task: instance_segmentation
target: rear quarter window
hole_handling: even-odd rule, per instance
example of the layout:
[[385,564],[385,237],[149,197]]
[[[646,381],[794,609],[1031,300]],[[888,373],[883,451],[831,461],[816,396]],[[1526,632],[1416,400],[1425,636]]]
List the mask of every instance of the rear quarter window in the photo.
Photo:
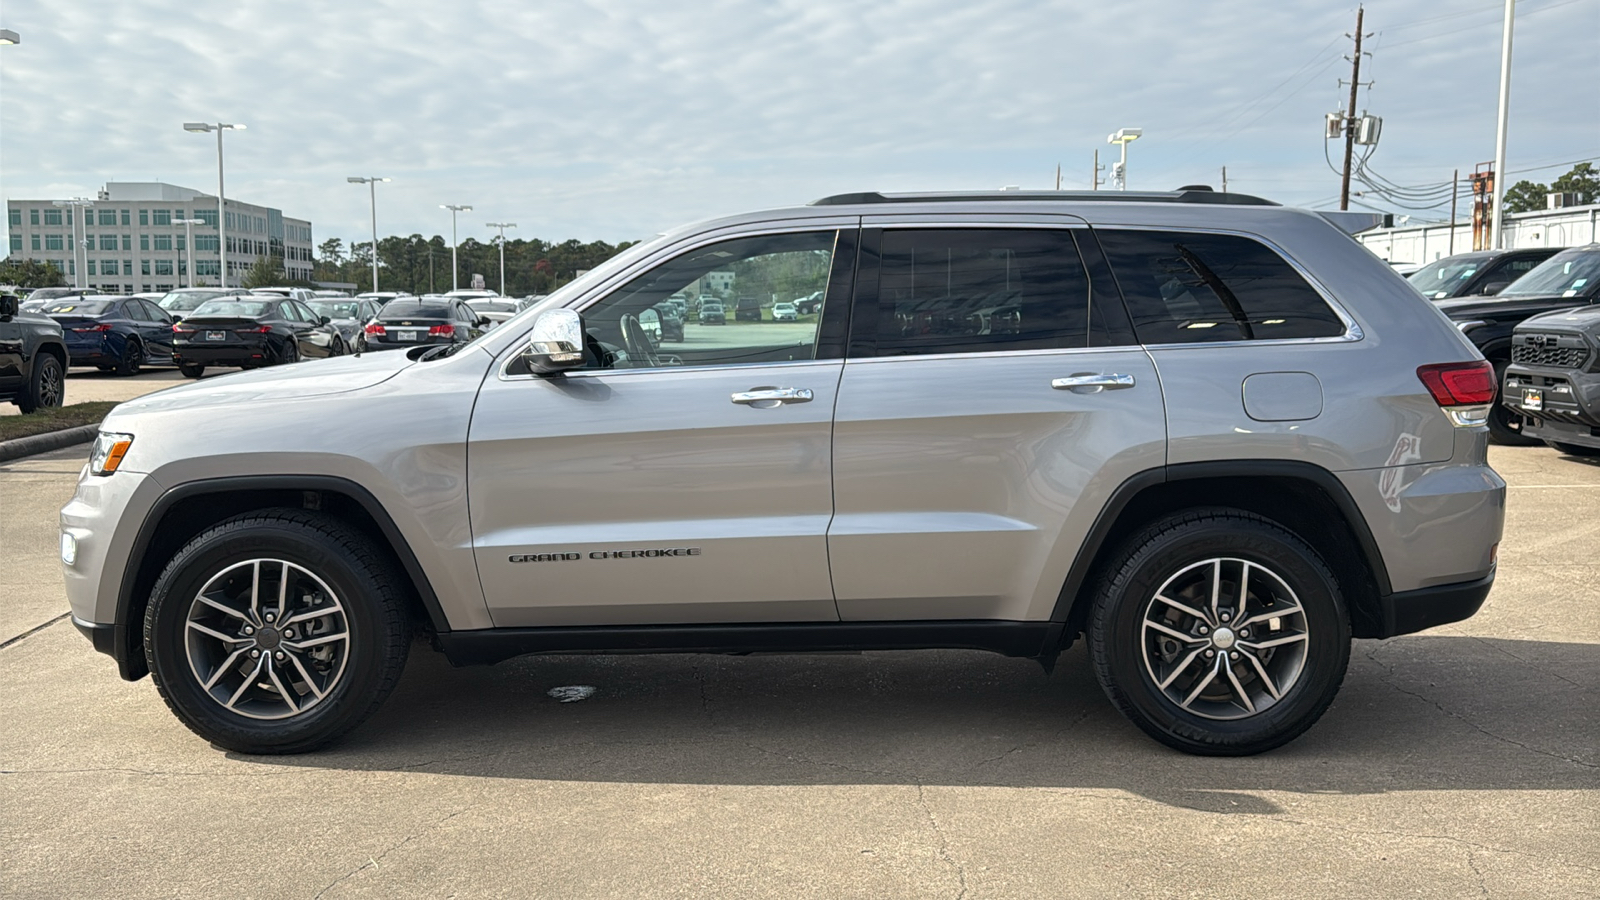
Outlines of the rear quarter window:
[[1114,272],[1141,344],[1154,344],[1337,337],[1345,333],[1346,325],[1316,290],[1282,256],[1262,242],[1243,236],[1184,232],[1096,229],[1096,234]]

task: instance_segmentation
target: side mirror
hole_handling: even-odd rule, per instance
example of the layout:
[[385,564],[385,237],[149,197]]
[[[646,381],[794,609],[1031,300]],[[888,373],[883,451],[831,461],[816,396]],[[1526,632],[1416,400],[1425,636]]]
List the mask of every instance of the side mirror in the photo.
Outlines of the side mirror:
[[327,316],[319,316],[319,323],[325,326],[331,324],[331,318]]
[[535,320],[523,356],[530,371],[538,375],[554,375],[569,369],[580,367],[584,364],[584,342],[582,320],[577,312],[569,309],[551,309],[540,314]]
[[1491,281],[1484,284],[1480,289],[1479,293],[1484,296],[1496,295],[1504,289],[1509,286],[1510,282],[1506,281]]
[[9,294],[0,294],[0,320],[8,320],[19,314],[19,302],[16,296]]

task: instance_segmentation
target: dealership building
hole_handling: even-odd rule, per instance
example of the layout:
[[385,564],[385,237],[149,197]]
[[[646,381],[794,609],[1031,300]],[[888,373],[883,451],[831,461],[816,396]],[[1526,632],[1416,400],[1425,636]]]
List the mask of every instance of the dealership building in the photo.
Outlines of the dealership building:
[[[36,259],[55,266],[66,275],[68,283],[116,293],[163,291],[190,284],[189,265],[193,259],[194,285],[217,285],[222,281],[217,196],[184,187],[157,182],[107,182],[95,200],[8,200],[9,256],[13,259]],[[224,229],[227,242],[228,286],[238,285],[244,274],[263,256],[281,257],[288,279],[311,279],[313,264],[312,222],[285,217],[279,209],[226,199]],[[185,219],[202,220],[198,225],[172,224]],[[187,231],[192,229],[194,248],[187,247]]]

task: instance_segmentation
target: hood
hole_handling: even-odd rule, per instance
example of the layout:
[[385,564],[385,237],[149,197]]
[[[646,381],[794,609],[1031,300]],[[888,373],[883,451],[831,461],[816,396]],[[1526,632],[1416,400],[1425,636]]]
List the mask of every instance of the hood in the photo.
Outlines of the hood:
[[1565,309],[1587,304],[1586,299],[1571,297],[1556,295],[1517,297],[1474,297],[1446,299],[1433,301],[1439,309],[1452,319],[1523,317],[1552,310]]
[[361,390],[387,381],[404,369],[416,364],[406,353],[389,352],[336,357],[229,374],[161,391],[119,404],[111,414],[154,412],[217,406],[233,406],[262,400],[283,401]]
[[1552,331],[1600,334],[1600,306],[1590,305],[1556,311],[1535,316],[1526,320],[1515,329],[1519,333],[1537,331]]

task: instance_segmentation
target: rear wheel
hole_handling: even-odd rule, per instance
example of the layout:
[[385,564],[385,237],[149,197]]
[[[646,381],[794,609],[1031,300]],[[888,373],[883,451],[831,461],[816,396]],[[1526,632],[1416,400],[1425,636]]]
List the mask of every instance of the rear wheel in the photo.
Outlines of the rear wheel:
[[35,358],[31,375],[25,389],[14,397],[14,402],[22,413],[31,413],[43,408],[62,407],[64,398],[64,369],[59,359],[52,354],[40,352]]
[[301,510],[280,509],[249,513],[214,526],[189,542],[169,563],[154,588],[144,622],[144,644],[154,682],[167,705],[191,730],[222,748],[246,753],[273,754],[309,751],[333,741],[361,723],[383,702],[398,680],[409,650],[410,630],[393,571],[371,541],[332,518]]
[[[1491,441],[1502,445],[1513,446],[1534,446],[1541,442],[1537,439],[1528,437],[1523,434],[1523,417],[1506,406],[1497,400],[1492,406],[1487,424]],[[1504,372],[1509,364],[1507,360],[1497,360],[1493,363],[1496,385],[1504,385]]]
[[205,368],[203,365],[192,363],[180,362],[177,364],[180,372],[183,376],[193,379],[198,379],[202,377]]
[[142,344],[135,340],[130,339],[124,342],[123,351],[114,370],[115,375],[124,377],[137,375],[144,361],[144,352]]
[[1249,755],[1283,745],[1312,726],[1332,702],[1346,672],[1351,632],[1338,584],[1322,559],[1299,538],[1274,523],[1235,509],[1186,511],[1155,522],[1122,546],[1101,582],[1089,623],[1090,651],[1098,679],[1113,704],[1147,734],[1176,749],[1203,755]]
[[291,337],[284,344],[279,353],[277,364],[291,364],[299,361],[300,357],[297,340]]
[[1600,456],[1600,449],[1586,446],[1554,441],[1544,441],[1548,446],[1568,455],[1582,457],[1595,457]]

